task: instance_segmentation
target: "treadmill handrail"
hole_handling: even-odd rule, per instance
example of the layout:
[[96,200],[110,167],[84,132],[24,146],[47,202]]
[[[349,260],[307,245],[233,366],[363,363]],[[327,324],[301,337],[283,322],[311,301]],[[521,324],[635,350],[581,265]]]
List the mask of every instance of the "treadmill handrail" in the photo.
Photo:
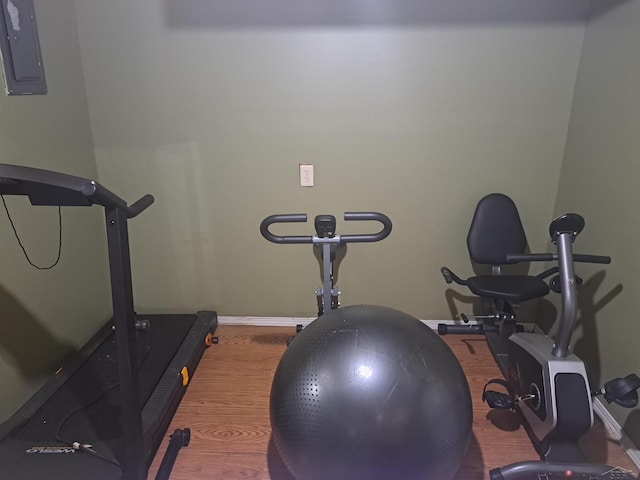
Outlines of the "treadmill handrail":
[[[41,201],[45,198],[50,201],[48,194],[53,198],[56,193],[64,192],[79,195],[74,198],[74,203],[70,203],[68,195],[66,203],[57,203],[61,205],[84,205],[97,204],[107,208],[117,208],[123,210],[129,219],[135,217],[154,202],[154,197],[148,193],[130,205],[126,201],[109,190],[96,181],[80,177],[32,167],[6,164],[0,164],[0,194],[6,193],[27,195],[33,200],[32,195]],[[53,189],[49,192],[38,189],[38,184]],[[39,203],[35,200],[34,205]]]

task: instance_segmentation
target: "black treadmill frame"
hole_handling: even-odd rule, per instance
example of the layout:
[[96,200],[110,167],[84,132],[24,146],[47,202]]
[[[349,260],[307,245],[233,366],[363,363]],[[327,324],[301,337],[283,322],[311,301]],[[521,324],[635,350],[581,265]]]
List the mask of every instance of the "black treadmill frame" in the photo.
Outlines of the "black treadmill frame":
[[[99,205],[104,208],[107,237],[113,312],[113,322],[118,353],[117,360],[121,399],[124,456],[122,480],[146,480],[148,471],[147,453],[154,454],[160,444],[157,438],[145,438],[137,363],[136,318],[134,307],[128,231],[127,221],[140,213],[154,202],[153,196],[147,194],[130,205],[96,181],[52,171],[16,165],[0,164],[0,195],[26,195],[33,205],[66,206],[84,206]],[[46,391],[32,399],[31,407],[43,402]],[[20,420],[13,419],[4,426],[13,429]],[[210,315],[215,319],[215,312],[199,312],[199,314]],[[84,355],[89,355],[92,347]]]

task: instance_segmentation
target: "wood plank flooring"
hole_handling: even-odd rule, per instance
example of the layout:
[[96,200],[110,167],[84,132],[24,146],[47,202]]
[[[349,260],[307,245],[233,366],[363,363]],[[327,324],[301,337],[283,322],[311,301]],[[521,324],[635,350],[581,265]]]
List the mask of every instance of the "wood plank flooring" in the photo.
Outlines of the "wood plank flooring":
[[[176,428],[191,428],[191,444],[180,452],[171,476],[171,480],[237,480],[244,479],[267,480],[293,480],[280,458],[270,437],[269,398],[272,378],[279,360],[286,348],[287,337],[293,333],[293,328],[240,326],[223,325],[218,327],[219,344],[213,346],[206,351],[150,469],[149,480],[154,478],[171,434]],[[500,377],[500,371],[493,361],[482,336],[444,336],[445,340],[459,359],[467,377],[473,398],[474,418],[471,443],[464,462],[455,480],[486,480],[490,469],[517,461],[538,459],[524,430],[509,412],[493,412],[481,401],[481,394],[487,379]],[[604,463],[638,471],[617,443],[607,437],[605,427],[598,420],[584,440],[583,447],[590,461]]]

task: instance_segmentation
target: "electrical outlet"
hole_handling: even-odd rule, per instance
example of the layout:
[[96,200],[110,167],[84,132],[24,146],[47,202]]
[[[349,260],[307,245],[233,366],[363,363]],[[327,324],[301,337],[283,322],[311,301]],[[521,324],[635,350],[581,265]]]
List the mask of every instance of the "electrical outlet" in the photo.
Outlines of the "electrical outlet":
[[300,182],[300,186],[305,187],[310,187],[314,186],[314,170],[312,164],[299,164]]

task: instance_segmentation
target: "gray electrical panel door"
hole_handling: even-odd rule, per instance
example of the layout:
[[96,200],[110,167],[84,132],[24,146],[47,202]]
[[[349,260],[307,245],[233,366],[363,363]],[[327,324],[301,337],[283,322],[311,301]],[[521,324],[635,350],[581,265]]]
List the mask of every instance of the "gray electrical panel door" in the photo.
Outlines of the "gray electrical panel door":
[[8,95],[45,94],[47,90],[34,9],[33,0],[0,0],[1,4],[0,13],[0,47],[6,91]]

